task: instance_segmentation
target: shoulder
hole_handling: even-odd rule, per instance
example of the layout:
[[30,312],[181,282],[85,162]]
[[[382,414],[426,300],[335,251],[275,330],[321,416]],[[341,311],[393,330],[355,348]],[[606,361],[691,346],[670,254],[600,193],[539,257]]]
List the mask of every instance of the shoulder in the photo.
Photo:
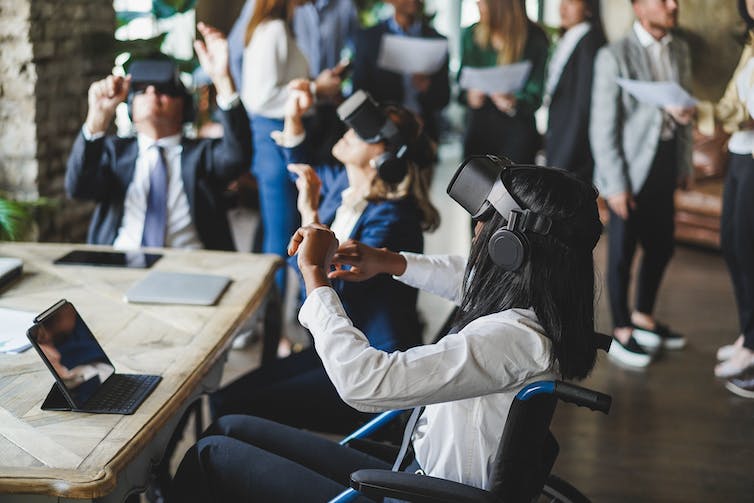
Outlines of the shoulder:
[[426,38],[448,39],[448,38],[441,34],[436,30],[427,22],[422,25],[422,36]]

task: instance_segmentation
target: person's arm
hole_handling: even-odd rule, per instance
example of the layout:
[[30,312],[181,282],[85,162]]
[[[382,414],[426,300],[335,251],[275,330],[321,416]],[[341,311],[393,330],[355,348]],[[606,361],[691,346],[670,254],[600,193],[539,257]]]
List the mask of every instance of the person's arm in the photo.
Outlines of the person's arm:
[[698,129],[703,135],[711,136],[714,132],[716,121],[721,124],[725,132],[731,134],[745,128],[751,119],[747,110],[745,98],[739,96],[736,81],[741,72],[752,57],[752,42],[749,42],[744,49],[737,67],[725,90],[724,95],[717,103],[703,102],[698,103],[697,108]]

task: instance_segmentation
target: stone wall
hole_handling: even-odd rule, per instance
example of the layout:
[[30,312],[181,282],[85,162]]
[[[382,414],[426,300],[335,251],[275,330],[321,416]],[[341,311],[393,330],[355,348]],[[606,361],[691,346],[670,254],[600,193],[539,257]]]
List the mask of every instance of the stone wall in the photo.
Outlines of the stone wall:
[[0,0],[0,143],[0,189],[19,199],[50,198],[56,202],[55,209],[41,213],[37,221],[39,239],[49,241],[82,241],[93,206],[65,200],[63,185],[65,162],[73,141],[80,128],[86,113],[86,94],[90,82],[109,73],[112,67],[114,15],[111,1],[69,0]]

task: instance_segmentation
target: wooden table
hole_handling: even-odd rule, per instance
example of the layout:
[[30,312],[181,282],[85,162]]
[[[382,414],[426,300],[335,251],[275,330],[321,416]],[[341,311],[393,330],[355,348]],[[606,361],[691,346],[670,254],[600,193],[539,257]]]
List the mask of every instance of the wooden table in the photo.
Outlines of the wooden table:
[[161,250],[164,255],[150,270],[221,274],[234,279],[217,305],[208,307],[127,304],[123,299],[124,292],[135,282],[147,274],[148,270],[77,266],[54,266],[51,261],[79,245],[14,243],[0,243],[0,256],[12,256],[24,259],[24,276],[0,293],[0,306],[40,312],[62,298],[72,302],[98,339],[119,373],[159,374],[164,378],[135,414],[128,416],[44,411],[39,408],[54,380],[33,348],[19,355],[0,354],[0,502],[21,501],[63,501],[71,498],[104,501],[122,501],[128,493],[146,486],[148,470],[160,461],[168,438],[183,412],[198,395],[218,385],[226,352],[234,330],[262,304],[273,283],[273,275],[281,260],[275,256],[203,251]]

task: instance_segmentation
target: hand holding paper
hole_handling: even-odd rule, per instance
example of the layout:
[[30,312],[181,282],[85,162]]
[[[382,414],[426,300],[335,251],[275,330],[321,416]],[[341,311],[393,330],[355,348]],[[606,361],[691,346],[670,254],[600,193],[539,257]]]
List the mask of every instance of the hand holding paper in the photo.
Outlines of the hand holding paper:
[[448,44],[446,39],[431,39],[387,34],[382,37],[379,55],[377,62],[379,68],[398,73],[409,74],[424,74],[429,75],[439,71],[448,55]]
[[677,83],[672,81],[642,81],[619,78],[617,80],[618,85],[641,102],[663,108],[668,107],[672,107],[684,109],[695,107],[698,101],[693,97]]
[[497,94],[513,94],[521,90],[524,86],[531,70],[532,64],[528,60],[512,64],[486,68],[464,67],[462,71],[459,84],[465,90],[473,89],[481,91],[488,95]]

